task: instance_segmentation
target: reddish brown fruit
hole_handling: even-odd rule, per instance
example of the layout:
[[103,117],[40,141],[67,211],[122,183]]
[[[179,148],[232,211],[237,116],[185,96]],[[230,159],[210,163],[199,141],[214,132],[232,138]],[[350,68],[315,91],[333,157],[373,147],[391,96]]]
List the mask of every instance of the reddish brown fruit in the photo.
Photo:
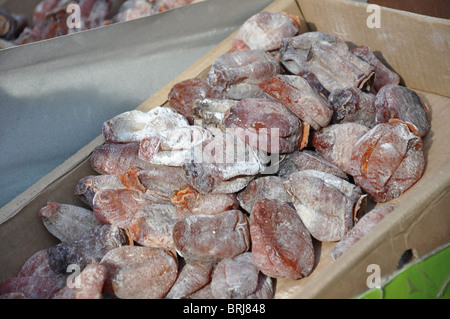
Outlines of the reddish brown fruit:
[[188,120],[191,125],[194,123],[194,117],[193,109],[195,101],[206,98],[217,98],[218,94],[214,92],[205,80],[198,78],[192,78],[180,82],[174,85],[171,89],[168,95],[169,106],[179,113],[185,116]]
[[232,258],[226,258],[219,262],[214,272],[211,283],[211,290],[214,297],[218,299],[269,299],[273,297],[274,291],[273,279],[260,272],[258,268],[252,260],[252,253],[248,252]]
[[232,128],[235,135],[246,141],[249,145],[271,153],[289,153],[299,148],[299,141],[302,137],[302,123],[297,116],[296,116],[280,102],[272,99],[264,99],[250,98],[239,101],[235,106],[231,107],[229,114],[224,121],[227,128]]
[[105,280],[106,280],[107,274],[106,268],[102,265],[94,262],[86,266],[82,272],[78,276],[73,279],[73,281],[64,288],[54,295],[53,299],[103,299],[102,293]]
[[419,180],[424,171],[425,165],[425,160],[422,148],[423,144],[421,138],[410,131],[409,127],[403,123],[399,122],[386,123],[379,124],[369,131],[355,144],[352,152],[350,169],[349,173],[354,177],[355,181],[364,191],[368,193],[369,197],[376,202],[383,202],[388,201],[399,196]]
[[383,205],[375,208],[364,215],[356,224],[345,236],[345,237],[336,244],[331,253],[333,260],[337,259],[368,233],[383,219],[395,209],[395,206],[391,205]]
[[305,170],[291,174],[285,182],[286,189],[292,197],[295,208],[298,214],[308,230],[315,239],[322,241],[336,241],[342,239],[345,234],[353,227],[355,210],[363,193],[359,187],[350,183],[331,174],[313,170]]
[[284,13],[272,13],[263,11],[251,17],[241,26],[233,40],[232,45],[232,51],[255,49],[260,49],[266,51],[272,51],[277,50],[281,47],[283,39],[294,36],[299,32],[299,23],[295,20],[299,17],[292,17]]
[[206,286],[210,283],[214,266],[214,263],[207,261],[191,261],[182,266],[181,270],[179,271],[177,279],[168,293],[165,297],[167,299],[179,299],[186,298],[200,290]]
[[331,119],[333,114],[333,110],[326,99],[324,99],[319,95],[316,92],[305,79],[299,76],[291,75],[278,75],[259,83],[259,87],[265,92],[279,101],[301,119],[309,124],[315,130],[319,130],[323,127],[327,126]]
[[177,252],[183,257],[187,259],[196,259],[200,260],[222,258],[231,258],[248,250],[250,246],[250,237],[247,218],[243,213],[238,210],[231,210],[215,215],[193,215],[177,222],[173,231],[173,236]]
[[181,190],[175,195],[171,199],[172,204],[176,207],[178,218],[184,218],[193,215],[197,215],[201,214],[206,215],[214,215],[229,210],[238,209],[239,205],[235,194],[202,194],[198,192],[191,187]]
[[400,78],[396,73],[385,66],[373,53],[368,46],[358,46],[352,50],[352,53],[359,58],[373,66],[375,70],[374,89],[377,91],[381,89],[384,85],[393,84],[399,84]]
[[415,92],[403,86],[391,84],[393,85],[387,85],[380,89],[376,96],[374,103],[376,110],[377,123],[386,123],[393,119],[397,119],[406,123],[410,123],[415,127],[414,132],[421,137],[424,137],[430,129],[430,124],[428,118],[428,111],[426,106]]
[[152,299],[163,298],[171,288],[176,279],[178,270],[177,260],[172,252],[157,248],[134,246],[124,246],[111,251],[102,258],[101,263],[106,267],[108,275],[105,284],[105,292],[122,299]]
[[297,214],[294,208],[288,204],[275,200],[270,200],[264,199],[255,204],[250,219],[250,229],[252,241],[252,256],[253,260],[259,269],[265,274],[272,277],[281,278],[298,279],[309,275],[314,267],[314,249],[311,236],[307,229]]
[[334,124],[324,128],[319,131],[314,133],[311,143],[315,150],[325,158],[344,172],[349,173],[349,169],[352,150],[355,144],[363,135],[369,131],[369,128],[361,124],[353,123],[345,123],[341,124]]

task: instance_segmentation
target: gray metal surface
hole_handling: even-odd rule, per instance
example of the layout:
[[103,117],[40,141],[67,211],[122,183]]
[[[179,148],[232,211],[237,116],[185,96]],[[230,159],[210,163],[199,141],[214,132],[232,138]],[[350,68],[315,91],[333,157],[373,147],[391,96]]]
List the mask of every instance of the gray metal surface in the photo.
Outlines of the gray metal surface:
[[269,0],[209,0],[136,20],[112,25],[0,51],[0,208],[52,170],[101,133],[101,126],[104,121],[122,112],[134,109],[239,27],[244,21],[270,4]]

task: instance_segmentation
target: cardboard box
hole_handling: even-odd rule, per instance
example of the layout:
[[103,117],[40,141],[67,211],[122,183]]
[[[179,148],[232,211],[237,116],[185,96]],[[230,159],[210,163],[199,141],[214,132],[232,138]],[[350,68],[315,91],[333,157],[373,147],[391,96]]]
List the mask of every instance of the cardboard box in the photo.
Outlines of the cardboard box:
[[[352,298],[367,289],[368,265],[377,264],[383,277],[395,271],[399,259],[405,250],[412,249],[419,258],[450,241],[450,218],[447,210],[450,205],[450,151],[447,140],[450,133],[450,80],[448,76],[450,68],[449,48],[450,38],[450,21],[380,7],[381,28],[369,28],[367,22],[371,12],[367,10],[367,4],[338,0],[276,0],[265,9],[272,12],[286,12],[300,16],[302,20],[302,32],[313,30],[334,33],[354,45],[367,45],[384,59],[402,78],[403,84],[417,91],[431,109],[431,130],[423,140],[426,160],[426,170],[420,181],[398,198],[394,200],[399,206],[372,231],[334,263],[330,254],[335,243],[321,243],[317,248],[317,264],[311,275],[299,280],[278,280],[275,298]],[[89,157],[94,148],[104,142],[102,136],[98,136],[68,160],[0,210],[0,279],[15,276],[25,260],[35,252],[56,244],[57,240],[48,233],[37,215],[38,210],[49,200],[81,205],[73,195],[74,188],[79,179],[94,172],[90,166]],[[232,35],[168,84],[161,90],[137,108],[143,110],[166,104],[168,91],[177,82],[200,75],[204,76],[216,57],[230,50]]]

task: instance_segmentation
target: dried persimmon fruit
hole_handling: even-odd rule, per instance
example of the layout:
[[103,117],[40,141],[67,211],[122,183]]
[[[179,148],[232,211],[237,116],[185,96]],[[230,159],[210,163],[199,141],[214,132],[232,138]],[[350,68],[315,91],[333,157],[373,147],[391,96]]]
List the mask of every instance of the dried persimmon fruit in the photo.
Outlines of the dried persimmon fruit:
[[142,169],[145,169],[153,166],[148,162],[144,161],[139,158],[138,155],[140,145],[139,142],[131,142],[129,143],[105,143],[95,148],[90,158],[92,168],[100,174],[120,176],[126,173],[132,167],[138,167]]
[[131,222],[135,214],[141,209],[147,205],[150,205],[156,203],[154,199],[146,194],[136,190],[126,189],[107,189],[99,192],[95,195],[93,203],[94,203],[93,211],[98,221],[103,224],[111,224],[122,228],[127,229],[131,226]]
[[178,273],[178,276],[175,282],[165,297],[167,299],[176,299],[189,298],[189,296],[197,292],[206,286],[211,282],[212,275],[215,263],[210,261],[202,261],[195,260],[191,261],[185,262],[181,269]]
[[178,218],[175,207],[170,204],[150,204],[152,205],[147,205],[139,210],[134,216],[131,221],[131,225],[129,229],[130,235],[133,240],[143,246],[170,249],[174,249],[173,239],[172,235],[174,226]]
[[227,128],[231,129],[234,134],[238,136],[252,146],[270,153],[288,153],[297,149],[303,133],[303,125],[299,118],[280,102],[274,99],[256,98],[248,98],[240,101],[234,106],[230,108],[230,111],[225,120],[225,124]]
[[223,258],[230,258],[247,251],[250,247],[250,235],[247,217],[240,210],[229,210],[216,215],[192,215],[177,222],[174,227],[173,236],[176,249],[179,255],[187,259],[194,259],[201,260]]
[[170,203],[171,197],[175,195],[179,190],[187,188],[189,184],[182,167],[175,166],[157,165],[153,165],[138,172],[137,177],[139,181],[146,189],[146,194],[154,196],[163,202]]
[[377,125],[361,137],[354,146],[352,152],[349,174],[353,176],[356,183],[368,194],[370,198],[376,202],[385,202],[398,197],[418,181],[421,177],[425,168],[425,162],[422,139],[410,130],[406,124],[399,122],[391,122]]
[[298,214],[306,227],[313,237],[320,241],[337,241],[343,238],[346,233],[354,226],[354,210],[363,193],[360,187],[329,173],[313,170],[303,170],[291,174],[284,183],[287,191],[292,197],[294,206]]
[[384,85],[393,84],[399,84],[400,78],[397,73],[391,70],[379,59],[375,55],[368,46],[358,46],[351,51],[354,55],[373,66],[375,70],[374,89],[377,91],[381,89]]
[[91,210],[75,205],[65,204],[49,201],[46,205],[39,210],[39,216],[42,220],[44,225],[49,232],[61,241],[71,240],[75,240],[82,236],[83,233],[95,227],[101,225]]
[[261,272],[252,259],[252,253],[247,252],[234,257],[222,259],[218,264],[214,271],[211,282],[211,290],[214,297],[218,299],[269,299],[273,297],[274,291],[273,279]]
[[375,75],[375,70],[373,66],[357,57],[350,52],[346,43],[333,34],[317,32],[308,32],[294,37],[284,39],[282,48],[280,50],[280,61],[290,72],[296,75],[309,72],[314,74],[325,89],[330,92],[335,90],[353,86],[362,89],[368,90]]
[[112,225],[101,225],[103,226],[98,226],[84,233],[79,239],[70,241],[65,241],[58,244],[47,249],[50,268],[57,273],[65,273],[70,265],[77,265],[80,270],[84,269],[87,265],[93,261],[99,262],[104,255],[109,251],[130,243],[130,240],[127,234],[124,230]]
[[310,144],[315,148],[315,150],[330,162],[335,165],[343,171],[349,174],[350,157],[351,159],[352,150],[355,144],[363,135],[369,131],[368,127],[364,125],[355,123],[344,123],[340,124],[334,124],[326,127],[314,133]]
[[258,268],[265,274],[271,277],[279,278],[298,279],[309,275],[314,267],[314,249],[311,235],[299,217],[295,209],[287,203],[276,200],[263,199],[259,201],[254,205],[250,220],[250,230],[252,241],[252,258]]
[[214,215],[228,210],[239,209],[239,203],[234,193],[228,194],[201,194],[191,187],[188,188],[181,190],[171,198],[171,203],[175,206],[178,218],[184,218],[189,216],[198,214],[207,215]]
[[347,122],[361,124],[371,128],[376,125],[376,110],[374,105],[375,95],[371,93],[365,92],[355,87],[349,87],[347,88],[339,89],[334,91],[329,95],[328,99],[334,111],[331,121],[332,124],[349,123]]
[[96,193],[101,190],[106,189],[121,189],[126,188],[122,182],[120,176],[114,175],[103,174],[101,175],[92,175],[86,176],[80,179],[75,187],[74,194],[84,203],[88,205],[92,208],[93,206],[93,199]]
[[104,291],[108,294],[123,299],[156,299],[163,298],[171,288],[176,279],[178,271],[178,263],[175,255],[170,251],[158,248],[138,246],[123,246],[106,253],[99,263],[106,267],[107,271],[107,276],[104,287]]
[[113,143],[124,143],[137,142],[146,137],[153,135],[159,135],[161,132],[179,127],[185,127],[190,125],[186,117],[169,107],[163,107],[159,106],[154,108],[147,112],[136,110],[121,113],[103,123],[102,130],[106,142]]
[[314,150],[308,150],[304,149],[306,150],[297,151],[287,154],[281,161],[277,175],[283,178],[287,178],[291,174],[297,171],[310,169],[317,170],[332,174],[343,179],[348,180],[347,174],[338,167],[330,162],[325,158],[321,154]]
[[260,153],[257,148],[247,144],[244,140],[227,130],[218,134],[210,141],[204,143],[198,148],[194,149],[190,162],[183,165],[183,169],[189,185],[197,191],[203,194],[212,193],[216,194],[225,193],[234,193],[245,187],[254,176],[262,171],[265,167]]
[[104,284],[106,279],[107,275],[106,267],[98,263],[94,262],[85,267],[81,273],[73,279],[72,283],[67,285],[53,296],[53,299],[102,299],[103,297],[102,293]]
[[424,137],[430,129],[430,124],[428,118],[428,111],[426,106],[417,93],[403,86],[393,84],[382,86],[382,88],[377,93],[374,103],[376,110],[377,123],[384,123],[388,122],[392,119],[397,119],[404,122],[409,123],[415,126],[417,133],[420,137]]
[[230,108],[238,103],[238,100],[228,99],[214,99],[206,98],[204,99],[196,100],[193,107],[194,117],[194,123],[198,123],[202,126],[213,132],[221,131],[225,131],[226,127],[224,122],[226,115],[229,111]]
[[54,282],[51,278],[47,277],[33,276],[27,276],[23,277],[14,277],[4,280],[0,284],[0,298],[7,298],[40,299],[49,299],[53,297],[60,289]]
[[313,129],[318,130],[328,125],[333,115],[333,110],[328,101],[318,94],[303,77],[294,75],[277,75],[277,76],[267,79],[259,83],[259,87],[265,92],[279,101],[301,119],[311,125]]
[[263,97],[265,93],[256,85],[263,80],[272,77],[281,72],[281,66],[277,59],[269,53],[262,50],[243,50],[241,51],[229,52],[221,55],[214,61],[208,74],[207,81],[213,90],[227,98],[236,99]]
[[232,42],[232,51],[255,49],[260,49],[266,51],[276,51],[281,47],[283,39],[297,35],[299,31],[298,17],[289,15],[285,13],[273,13],[264,11],[254,15],[244,22],[237,32]]
[[168,95],[168,99],[170,107],[187,118],[190,124],[194,124],[194,114],[193,109],[195,101],[198,100],[208,98],[219,98],[220,96],[212,90],[206,80],[198,78],[189,78],[191,79],[184,80],[173,85]]
[[259,201],[263,199],[276,199],[280,201],[288,203],[292,201],[291,196],[287,193],[283,183],[284,179],[280,177],[271,175],[269,176],[265,176],[259,177],[253,180],[248,184],[246,188],[239,192],[237,196],[240,206],[250,214],[251,214],[254,205]]
[[377,224],[394,210],[396,206],[394,205],[386,205],[382,206],[379,206],[366,213],[355,225],[333,248],[331,253],[333,260],[336,260],[357,242],[374,228]]

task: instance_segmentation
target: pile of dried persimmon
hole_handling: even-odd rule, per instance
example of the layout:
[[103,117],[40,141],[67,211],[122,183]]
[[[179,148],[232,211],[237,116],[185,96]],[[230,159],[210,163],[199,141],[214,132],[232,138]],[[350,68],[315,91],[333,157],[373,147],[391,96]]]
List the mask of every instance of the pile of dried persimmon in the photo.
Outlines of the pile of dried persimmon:
[[[337,242],[331,256],[336,259],[395,208],[389,202],[368,211],[366,201],[384,203],[396,198],[411,187],[423,174],[425,161],[422,149],[422,138],[430,129],[426,107],[415,92],[399,84],[399,76],[387,67],[364,45],[350,50],[346,42],[331,34],[312,32],[300,34],[297,18],[286,14],[261,12],[248,20],[235,35],[231,51],[216,58],[206,76],[186,80],[174,85],[169,94],[167,107],[157,107],[147,112],[135,110],[120,114],[103,124],[104,143],[91,154],[91,166],[99,175],[88,176],[79,181],[75,193],[90,209],[50,201],[39,213],[47,229],[62,242],[57,245],[38,252],[25,263],[19,275],[0,284],[0,294],[4,297],[50,298],[273,298],[277,278],[298,279],[310,275],[316,263],[314,242]],[[74,269],[79,269],[79,277],[68,279]]]

